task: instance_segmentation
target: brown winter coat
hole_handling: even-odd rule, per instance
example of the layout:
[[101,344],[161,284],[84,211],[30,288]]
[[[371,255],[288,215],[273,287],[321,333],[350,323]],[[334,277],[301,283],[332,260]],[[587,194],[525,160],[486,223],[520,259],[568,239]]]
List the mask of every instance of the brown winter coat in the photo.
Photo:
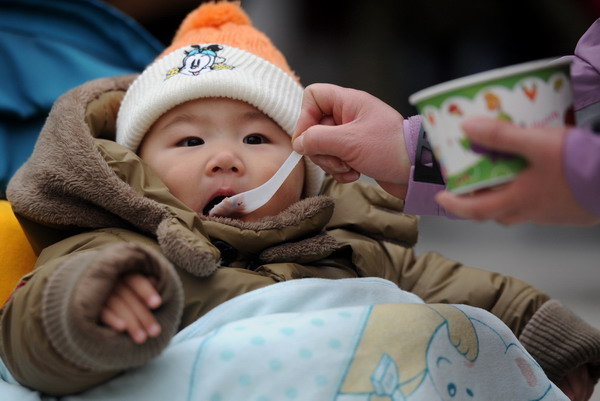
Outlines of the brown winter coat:
[[[39,258],[34,272],[27,276],[1,311],[1,355],[14,377],[23,384],[51,394],[76,393],[105,381],[127,368],[140,365],[161,353],[172,335],[218,305],[238,295],[281,281],[311,277],[332,279],[369,276],[387,278],[429,302],[466,304],[490,310],[511,328],[554,381],[578,365],[600,360],[600,335],[546,295],[519,280],[467,267],[431,252],[416,258],[412,249],[417,239],[417,218],[402,213],[403,202],[364,182],[344,186],[327,179],[320,196],[300,201],[278,215],[251,224],[226,218],[201,218],[171,195],[154,173],[134,153],[113,142],[115,118],[123,94],[134,76],[96,80],[62,95],[53,108],[30,160],[20,169],[10,183],[7,194]],[[98,323],[98,312],[119,276],[135,270],[156,278],[164,304],[155,314],[163,329],[160,336],[141,345],[134,344],[127,335],[114,332]]]

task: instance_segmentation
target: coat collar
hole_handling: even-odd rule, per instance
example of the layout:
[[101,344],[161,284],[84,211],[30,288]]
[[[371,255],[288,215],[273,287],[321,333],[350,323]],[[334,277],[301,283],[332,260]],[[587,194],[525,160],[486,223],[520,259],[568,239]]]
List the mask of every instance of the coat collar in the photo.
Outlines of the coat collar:
[[[219,267],[220,253],[210,239],[222,240],[246,252],[259,253],[287,242],[299,242],[322,232],[333,211],[333,200],[325,197],[310,198],[299,202],[277,216],[252,223],[223,218],[201,218],[171,194],[162,182],[136,154],[114,142],[115,122],[120,100],[135,76],[95,80],[74,89],[59,98],[53,107],[30,158],[15,175],[9,184],[7,193],[16,213],[42,226],[62,229],[75,227],[81,230],[90,230],[107,227],[119,227],[133,229],[155,236],[165,255],[175,264],[195,275],[207,276]],[[315,254],[331,252],[334,246],[330,244]],[[285,258],[286,252],[278,252],[278,258]]]

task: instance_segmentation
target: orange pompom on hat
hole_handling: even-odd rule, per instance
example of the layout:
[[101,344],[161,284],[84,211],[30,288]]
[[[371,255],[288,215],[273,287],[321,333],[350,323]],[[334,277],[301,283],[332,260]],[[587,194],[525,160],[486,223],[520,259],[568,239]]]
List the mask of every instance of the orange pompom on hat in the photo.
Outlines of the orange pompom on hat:
[[206,3],[191,13],[184,19],[175,36],[171,45],[163,51],[162,56],[191,43],[215,43],[224,44],[245,50],[279,67],[291,76],[298,80],[289,66],[284,56],[273,44],[267,36],[253,27],[250,19],[240,8],[237,3]]
[[[250,19],[237,2],[216,1],[202,4],[185,18],[177,32],[172,43],[132,84],[124,97],[118,115],[116,141],[136,152],[145,135],[157,119],[171,108],[190,100],[211,97],[224,97],[244,101],[252,105],[275,121],[291,138],[300,111],[303,89],[284,57],[265,34],[253,27]],[[315,196],[319,191],[325,174],[321,169],[305,158],[306,169],[304,191],[305,196]]]

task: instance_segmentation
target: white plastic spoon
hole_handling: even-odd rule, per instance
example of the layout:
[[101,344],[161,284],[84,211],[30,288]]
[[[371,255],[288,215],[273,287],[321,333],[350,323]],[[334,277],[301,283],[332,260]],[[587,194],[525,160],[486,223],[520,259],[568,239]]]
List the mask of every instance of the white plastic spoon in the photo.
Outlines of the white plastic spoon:
[[208,213],[209,216],[217,215],[222,216],[228,216],[234,214],[248,214],[259,208],[269,201],[277,191],[302,157],[302,155],[293,151],[275,174],[267,181],[263,184],[251,190],[226,198],[212,208]]

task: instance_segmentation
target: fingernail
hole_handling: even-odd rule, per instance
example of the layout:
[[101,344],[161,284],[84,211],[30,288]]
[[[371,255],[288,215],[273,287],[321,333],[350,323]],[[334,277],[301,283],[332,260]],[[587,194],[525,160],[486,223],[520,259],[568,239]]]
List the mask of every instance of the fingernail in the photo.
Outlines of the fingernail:
[[160,296],[156,295],[152,295],[154,296],[149,297],[148,301],[148,305],[153,308],[157,307],[161,304],[161,300]]
[[361,174],[354,170],[352,170],[344,174],[343,175],[343,179],[348,183],[353,182],[359,179]]
[[346,163],[340,160],[341,161],[336,161],[336,163],[331,166],[333,173],[338,174],[343,174],[348,173],[351,169]]
[[304,140],[303,135],[300,135],[293,143],[293,148],[296,152],[301,153],[305,152],[304,151],[303,140]]
[[146,338],[147,338],[146,334],[143,330],[139,330],[138,332],[137,330],[134,336],[137,343],[141,343],[145,342]]
[[148,329],[148,333],[151,337],[155,337],[159,335],[161,331],[161,329],[160,325],[156,324],[152,324]]

